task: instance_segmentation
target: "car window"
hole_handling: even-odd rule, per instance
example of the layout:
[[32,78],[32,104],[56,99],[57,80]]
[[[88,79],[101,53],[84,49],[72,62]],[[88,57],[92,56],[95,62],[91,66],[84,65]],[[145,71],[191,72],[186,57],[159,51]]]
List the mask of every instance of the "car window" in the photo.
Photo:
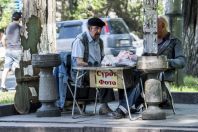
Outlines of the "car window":
[[108,24],[110,28],[110,33],[113,34],[122,34],[129,33],[129,32],[123,22],[124,21],[116,20],[112,20],[108,22]]
[[64,26],[60,27],[59,31],[58,35],[59,34],[57,38],[59,39],[74,38],[79,34],[82,32],[82,28],[81,25],[70,25],[68,26]]

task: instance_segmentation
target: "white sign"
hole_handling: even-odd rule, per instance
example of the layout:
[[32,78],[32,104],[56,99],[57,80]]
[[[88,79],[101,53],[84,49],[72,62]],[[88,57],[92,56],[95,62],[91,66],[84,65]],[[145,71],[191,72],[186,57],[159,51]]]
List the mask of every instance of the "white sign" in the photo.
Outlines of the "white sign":
[[102,87],[113,88],[118,86],[118,78],[116,73],[111,71],[96,71],[95,75],[96,77],[96,87]]

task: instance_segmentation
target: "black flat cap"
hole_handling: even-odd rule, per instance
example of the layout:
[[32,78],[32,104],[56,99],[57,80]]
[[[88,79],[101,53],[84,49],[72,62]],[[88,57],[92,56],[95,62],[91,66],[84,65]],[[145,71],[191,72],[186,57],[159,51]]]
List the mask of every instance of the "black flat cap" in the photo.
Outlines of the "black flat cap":
[[90,18],[88,21],[88,25],[90,26],[94,26],[103,27],[105,24],[102,20],[96,17],[92,17],[94,18]]
[[14,12],[12,16],[12,19],[17,21],[21,18],[22,14],[21,12]]

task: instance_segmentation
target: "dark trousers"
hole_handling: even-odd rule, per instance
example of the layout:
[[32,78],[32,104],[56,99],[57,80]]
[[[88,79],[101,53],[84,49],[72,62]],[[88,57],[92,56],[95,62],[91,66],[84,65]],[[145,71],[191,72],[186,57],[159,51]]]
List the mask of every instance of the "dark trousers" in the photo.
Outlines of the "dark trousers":
[[115,100],[115,98],[114,94],[113,89],[105,88],[101,89],[99,89],[99,99],[100,103],[105,103],[110,102]]
[[[132,80],[132,86],[126,88],[128,89],[126,90],[129,104],[129,108],[130,107],[133,105],[137,106],[143,102],[143,98],[141,96],[140,80],[140,76],[142,77],[140,72],[138,71],[132,70],[134,71],[129,71],[124,75],[124,79],[126,80],[130,77],[131,82]],[[120,90],[118,90],[119,98],[119,105],[121,105],[125,108],[127,108],[126,101],[124,94],[124,90],[122,89]]]
[[[114,94],[113,89],[109,88],[102,88],[100,89],[99,90],[99,102],[101,103],[105,103],[110,102],[115,100],[115,98]],[[83,80],[83,85],[85,85],[89,86],[89,72],[87,72],[87,73],[82,80]]]

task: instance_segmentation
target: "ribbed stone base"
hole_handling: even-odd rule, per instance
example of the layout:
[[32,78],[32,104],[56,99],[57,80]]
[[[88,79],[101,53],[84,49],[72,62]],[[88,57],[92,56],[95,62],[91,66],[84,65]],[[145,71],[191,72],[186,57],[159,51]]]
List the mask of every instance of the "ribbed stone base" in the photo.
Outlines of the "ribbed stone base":
[[56,117],[61,116],[61,112],[58,108],[53,105],[53,103],[51,104],[48,103],[48,104],[43,103],[41,107],[41,108],[38,109],[36,113],[37,117]]
[[142,114],[142,119],[145,120],[162,120],[166,119],[166,113],[158,107],[156,106],[149,106],[148,109],[145,110]]

